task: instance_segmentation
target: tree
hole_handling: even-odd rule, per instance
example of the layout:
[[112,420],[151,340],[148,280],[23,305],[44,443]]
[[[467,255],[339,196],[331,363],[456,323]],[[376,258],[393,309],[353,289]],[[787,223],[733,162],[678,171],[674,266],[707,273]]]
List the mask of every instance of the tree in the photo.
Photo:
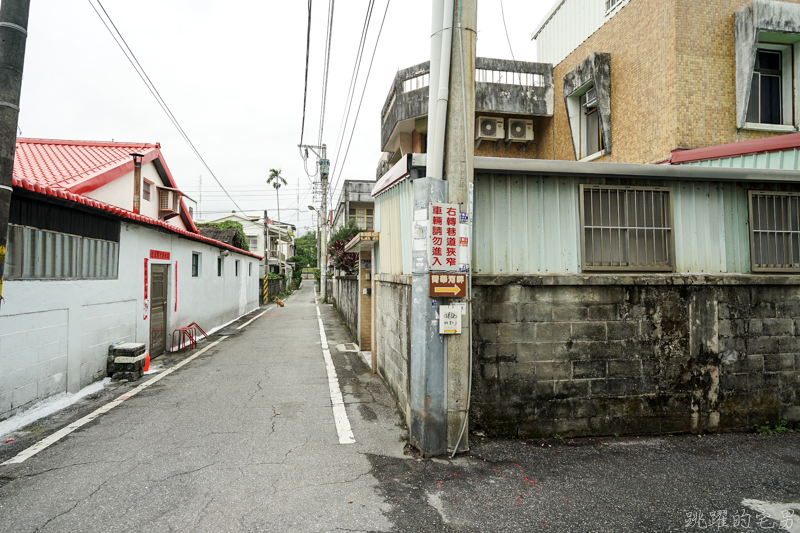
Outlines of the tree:
[[[278,242],[281,242],[280,216],[279,195],[279,189],[282,185],[286,185],[287,181],[281,176],[281,169],[270,169],[270,174],[266,181],[267,184],[272,184],[276,191],[276,195],[278,203]],[[282,263],[279,263],[279,273],[282,268]],[[265,223],[269,224],[266,220]],[[279,251],[280,249],[280,243],[279,245]]]
[[361,231],[352,219],[347,224],[341,227],[330,239],[329,249],[336,269],[342,270],[347,274],[355,274],[358,270],[358,254],[345,252],[344,249],[347,243],[356,235]]
[[295,242],[295,256],[289,259],[289,262],[295,262],[297,268],[313,267],[317,267],[317,240],[314,232],[310,232],[305,235],[296,239]]

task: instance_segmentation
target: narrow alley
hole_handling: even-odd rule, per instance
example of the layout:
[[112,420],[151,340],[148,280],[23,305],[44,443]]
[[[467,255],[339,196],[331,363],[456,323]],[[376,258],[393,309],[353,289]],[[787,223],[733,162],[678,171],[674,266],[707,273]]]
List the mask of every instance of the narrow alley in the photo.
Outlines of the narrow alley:
[[[392,398],[358,352],[346,351],[351,340],[332,305],[317,304],[312,285],[307,283],[280,308],[270,304],[236,321],[193,352],[200,356],[169,356],[160,371],[134,383],[110,387],[80,406],[35,423],[11,442],[0,444],[0,461],[14,461],[20,452],[120,396],[131,396],[114,408],[20,463],[0,465],[0,532],[104,531],[267,531],[271,532],[384,531],[560,531],[668,532],[705,529],[726,517],[724,530],[747,531],[769,526],[800,532],[800,439],[797,434],[774,436],[749,434],[529,441],[490,439],[479,433],[472,435],[470,454],[424,461],[403,452],[407,435]],[[318,308],[346,410],[346,418],[336,417],[321,341]],[[131,397],[135,388],[182,362],[189,363]],[[787,522],[765,518],[762,509],[774,517],[788,516]],[[347,443],[346,424],[355,442]]]

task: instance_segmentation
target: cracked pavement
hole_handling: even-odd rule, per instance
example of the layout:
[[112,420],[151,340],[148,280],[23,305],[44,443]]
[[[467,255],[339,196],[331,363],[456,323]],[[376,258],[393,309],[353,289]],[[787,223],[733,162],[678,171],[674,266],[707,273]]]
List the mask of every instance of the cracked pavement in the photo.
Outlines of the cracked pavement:
[[[356,445],[338,444],[317,322],[302,317],[316,315],[312,285],[308,283],[281,308],[271,306],[267,314],[176,372],[23,463],[0,467],[0,477],[13,480],[0,488],[0,531],[30,532],[79,531],[388,531],[393,527],[386,517],[387,509],[367,455],[378,453],[402,459],[402,429],[395,425],[398,419],[392,399],[357,354],[332,352],[337,366],[348,376],[341,375],[349,419],[356,434]],[[350,341],[331,305],[320,305],[330,342]],[[84,414],[88,407],[53,421],[36,422],[48,430],[38,433],[37,440]],[[0,445],[0,462],[14,455],[21,446]],[[98,395],[93,408],[108,401],[108,395]],[[367,421],[358,409],[365,405],[369,408]],[[354,384],[353,376],[360,376],[361,387]],[[113,397],[125,389],[125,385],[117,387]]]
[[[307,285],[281,308],[269,308],[266,315],[172,374],[22,464],[0,467],[0,494],[0,532],[115,531],[267,531],[272,532],[383,531],[424,532],[551,531],[671,532],[707,529],[721,531],[782,530],[780,520],[757,522],[758,514],[741,506],[745,499],[786,504],[795,511],[791,532],[800,533],[800,433],[772,436],[749,434],[526,441],[492,439],[470,433],[471,452],[452,459],[419,460],[403,453],[406,433],[392,397],[358,352],[337,351],[336,345],[353,342],[331,305],[320,305],[325,330],[356,444],[340,445],[336,434],[311,285]],[[33,425],[32,431],[15,434],[12,444],[0,439],[0,462],[142,382],[117,385]],[[710,513],[729,512],[727,525],[709,526]],[[747,511],[751,527],[734,527],[734,519]],[[175,365],[190,353],[161,358],[165,366]],[[704,514],[705,528],[686,521]]]

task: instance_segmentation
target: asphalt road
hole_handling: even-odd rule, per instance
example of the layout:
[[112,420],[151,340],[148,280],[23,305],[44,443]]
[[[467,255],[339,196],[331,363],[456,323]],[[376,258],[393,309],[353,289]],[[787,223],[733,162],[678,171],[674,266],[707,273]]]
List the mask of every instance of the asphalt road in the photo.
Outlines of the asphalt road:
[[[635,532],[787,530],[800,533],[800,434],[765,436],[751,434],[554,441],[501,441],[471,435],[471,453],[452,459],[420,460],[403,452],[406,433],[391,397],[357,352],[347,351],[350,338],[330,305],[319,306],[355,444],[340,444],[322,351],[314,296],[308,281],[306,287],[286,301],[286,308],[264,307],[267,313],[176,371],[22,463],[0,466],[0,531],[311,531],[472,531]],[[115,385],[82,403],[0,440],[0,463],[132,388],[140,383]],[[160,365],[169,369],[187,356],[180,354],[166,358]],[[252,318],[255,313],[230,327],[236,328]]]

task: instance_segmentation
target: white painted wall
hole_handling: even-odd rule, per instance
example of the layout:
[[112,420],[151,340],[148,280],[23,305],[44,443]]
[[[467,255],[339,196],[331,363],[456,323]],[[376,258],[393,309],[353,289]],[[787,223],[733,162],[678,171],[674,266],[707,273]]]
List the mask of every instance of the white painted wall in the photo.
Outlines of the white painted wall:
[[[615,5],[612,9],[606,12],[605,6],[606,0],[562,0],[555,5],[550,13],[540,24],[534,32],[533,38],[536,42],[537,62],[546,63],[557,65],[582,43],[616,14],[629,0],[623,0]],[[604,50],[595,50],[602,53]]]
[[[87,192],[83,195],[133,212],[134,172],[132,171],[92,191]],[[158,206],[159,198],[158,187],[169,186],[163,182],[153,162],[142,164],[141,174],[142,180],[141,187],[140,214],[158,220]],[[145,179],[152,182],[150,201],[145,200],[143,195]],[[186,229],[185,225],[179,216],[171,218],[167,222],[171,225],[184,229]]]
[[[4,302],[0,308],[0,421],[36,401],[61,392],[74,392],[95,380],[105,376],[107,347],[116,340],[149,343],[149,312],[144,311],[144,258],[150,264],[169,264],[167,320],[168,332],[196,321],[206,332],[259,307],[258,259],[232,252],[224,260],[223,277],[217,277],[216,261],[221,249],[156,229],[123,222],[120,241],[119,276],[113,280],[7,280],[4,284]],[[194,279],[191,274],[191,252],[201,253],[201,274]],[[170,252],[170,261],[149,260],[150,250]],[[236,259],[240,261],[239,277],[234,275]],[[248,263],[254,265],[248,277]],[[176,292],[175,268],[178,272]]]

